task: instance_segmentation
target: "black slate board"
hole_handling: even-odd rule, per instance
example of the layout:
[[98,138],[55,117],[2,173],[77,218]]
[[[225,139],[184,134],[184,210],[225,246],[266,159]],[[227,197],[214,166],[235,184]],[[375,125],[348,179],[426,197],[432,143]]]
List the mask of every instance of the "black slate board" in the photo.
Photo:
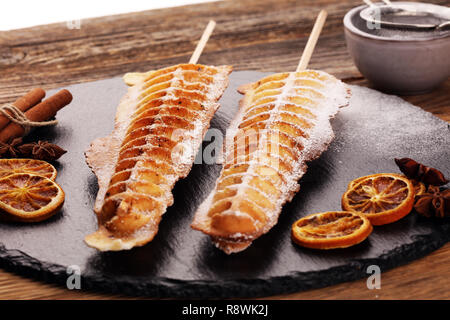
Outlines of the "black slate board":
[[[70,151],[61,158],[58,166],[59,174],[57,180],[67,193],[63,211],[46,222],[28,225],[14,224],[0,224],[0,266],[8,270],[65,285],[67,278],[66,268],[71,265],[80,266],[82,275],[82,289],[95,289],[134,295],[145,295],[157,297],[251,297],[272,295],[322,287],[367,276],[366,270],[369,265],[376,264],[384,271],[426,255],[449,241],[450,223],[424,219],[414,213],[393,224],[376,228],[368,240],[354,247],[331,251],[316,251],[298,247],[290,241],[290,226],[296,220],[309,213],[340,209],[340,198],[349,181],[359,176],[379,172],[398,172],[392,158],[407,156],[450,173],[450,131],[447,123],[396,97],[382,94],[370,89],[352,86],[353,94],[350,106],[342,110],[332,123],[337,137],[327,151],[317,160],[311,163],[308,171],[301,181],[301,191],[284,209],[277,225],[244,252],[229,256],[216,249],[202,233],[191,230],[189,226],[196,208],[212,188],[220,170],[218,165],[196,164],[187,178],[177,183],[174,191],[176,203],[165,213],[158,235],[151,244],[130,251],[101,253],[86,246],[83,241],[84,236],[96,230],[96,220],[92,209],[97,190],[96,178],[85,164],[83,153],[93,139],[107,134],[112,130],[115,111],[119,100],[127,90],[120,77],[68,87],[74,96],[74,102],[58,114],[59,126],[36,131],[38,138],[51,140]],[[230,85],[221,101],[222,105],[212,122],[212,127],[224,131],[237,109],[237,103],[241,96],[235,91],[239,85],[254,81],[267,74],[251,71],[232,73]]]

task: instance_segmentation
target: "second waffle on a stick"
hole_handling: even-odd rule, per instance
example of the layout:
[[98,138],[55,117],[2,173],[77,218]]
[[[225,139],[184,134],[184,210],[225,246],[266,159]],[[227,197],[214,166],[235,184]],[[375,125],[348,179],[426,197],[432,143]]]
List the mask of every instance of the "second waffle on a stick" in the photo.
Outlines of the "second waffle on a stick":
[[322,71],[307,70],[300,72],[280,73],[268,76],[252,84],[242,87],[245,96],[241,101],[239,112],[230,125],[225,141],[226,145],[222,171],[214,189],[196,212],[192,227],[211,236],[214,244],[228,254],[244,250],[257,238],[268,231],[276,224],[283,205],[292,199],[300,187],[298,181],[307,170],[306,162],[317,158],[328,146],[334,137],[329,118],[334,117],[340,107],[348,104],[349,90],[346,85],[334,77]]

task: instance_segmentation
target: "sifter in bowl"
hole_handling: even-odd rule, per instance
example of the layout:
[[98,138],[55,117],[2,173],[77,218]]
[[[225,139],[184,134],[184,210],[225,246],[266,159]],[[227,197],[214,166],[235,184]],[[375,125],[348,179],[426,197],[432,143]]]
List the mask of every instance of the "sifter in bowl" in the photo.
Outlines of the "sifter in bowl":
[[387,0],[383,0],[384,4],[375,4],[369,0],[363,0],[368,6],[368,7],[360,11],[360,17],[369,23],[389,28],[412,29],[425,31],[432,30],[450,30],[450,20],[446,19],[440,12],[433,10],[428,7],[422,7],[413,3],[407,3],[397,4]]

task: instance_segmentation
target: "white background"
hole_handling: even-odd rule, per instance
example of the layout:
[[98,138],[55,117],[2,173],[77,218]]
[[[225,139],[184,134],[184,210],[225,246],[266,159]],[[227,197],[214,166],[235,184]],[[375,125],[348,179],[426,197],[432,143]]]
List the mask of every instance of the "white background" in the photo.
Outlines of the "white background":
[[212,0],[123,0],[119,1],[115,0],[50,0],[2,0],[0,8],[0,31],[22,28],[51,23],[116,14],[139,11],[197,3],[208,2]]

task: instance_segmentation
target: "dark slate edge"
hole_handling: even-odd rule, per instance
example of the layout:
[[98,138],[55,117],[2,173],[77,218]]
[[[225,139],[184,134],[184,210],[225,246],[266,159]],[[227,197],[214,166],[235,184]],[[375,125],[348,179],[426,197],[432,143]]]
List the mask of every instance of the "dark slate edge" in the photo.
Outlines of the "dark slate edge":
[[[212,282],[206,281],[186,281],[157,277],[151,279],[125,276],[120,278],[116,278],[101,274],[90,274],[82,277],[82,290],[88,290],[130,295],[163,298],[244,298],[270,296],[280,294],[285,294],[320,288],[367,277],[369,276],[366,272],[368,265],[377,264],[383,272],[420,258],[436,250],[450,241],[450,224],[445,224],[438,228],[431,234],[415,236],[412,243],[400,246],[376,258],[351,260],[348,264],[321,271],[305,272],[294,272],[286,276],[265,278],[234,280],[228,280]],[[66,267],[59,265],[40,261],[18,250],[7,250],[4,245],[0,244],[0,267],[8,271],[50,283],[54,283],[65,286],[67,277]]]

